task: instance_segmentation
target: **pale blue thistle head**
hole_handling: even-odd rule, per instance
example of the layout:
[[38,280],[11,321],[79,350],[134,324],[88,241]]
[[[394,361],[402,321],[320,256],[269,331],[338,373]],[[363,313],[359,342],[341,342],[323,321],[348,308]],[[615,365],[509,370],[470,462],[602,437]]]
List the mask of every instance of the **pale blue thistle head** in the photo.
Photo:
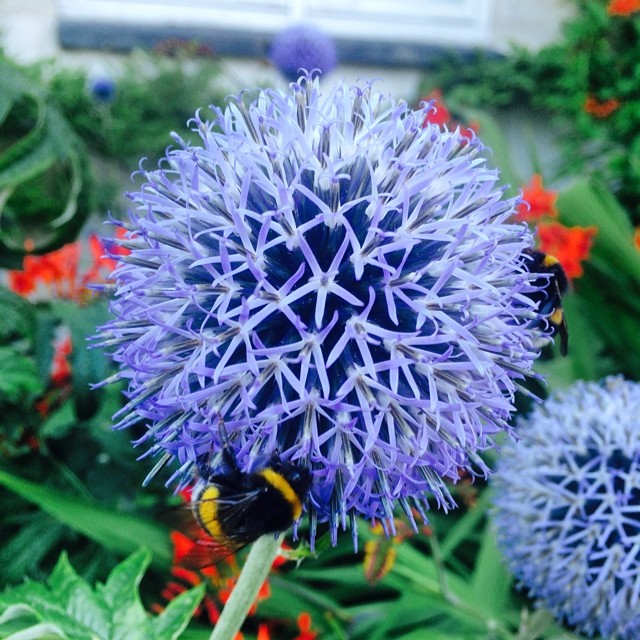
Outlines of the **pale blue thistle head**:
[[617,378],[608,378],[602,384],[580,381],[564,392],[555,394],[516,427],[522,441],[506,446],[493,481],[495,496],[495,519],[499,545],[515,575],[536,600],[563,621],[589,636],[600,634],[609,640],[637,640],[640,636],[640,421],[640,385]]
[[271,45],[269,58],[272,63],[287,80],[294,81],[299,77],[301,70],[305,69],[314,74],[320,73],[327,74],[336,67],[338,60],[336,45],[331,37],[321,29],[313,25],[304,23],[289,26],[275,36]]
[[516,391],[530,372],[543,331],[531,297],[534,277],[524,265],[533,238],[525,225],[512,222],[516,199],[505,198],[496,172],[486,166],[480,142],[424,122],[429,104],[415,110],[364,85],[351,88],[340,82],[323,94],[318,79],[303,78],[284,92],[262,91],[251,101],[239,96],[207,122],[199,112],[192,124],[203,146],[184,144],[168,152],[160,170],[144,172],[147,183],[134,195],[124,246],[130,250],[114,273],[112,311],[116,318],[101,331],[101,340],[121,367],[117,378],[127,381],[129,402],[119,416],[121,428],[142,420],[149,428],[140,442],[162,463],[178,462],[174,477],[187,482],[197,460],[220,449],[219,422],[223,420],[242,469],[273,453],[311,470],[313,482],[307,506],[313,541],[317,521],[328,521],[333,535],[359,515],[392,525],[393,508],[399,503],[407,514],[428,509],[428,495],[443,509],[455,506],[443,480],[457,478],[462,468],[483,475],[487,470],[478,452],[493,446],[493,435],[507,429]]

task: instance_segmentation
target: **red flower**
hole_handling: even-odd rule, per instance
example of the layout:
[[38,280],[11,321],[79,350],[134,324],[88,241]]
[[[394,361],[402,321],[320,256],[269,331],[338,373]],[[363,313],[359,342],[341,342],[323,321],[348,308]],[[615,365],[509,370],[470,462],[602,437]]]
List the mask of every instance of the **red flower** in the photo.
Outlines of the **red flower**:
[[[79,242],[68,244],[55,251],[40,256],[28,255],[24,258],[22,270],[8,271],[8,286],[14,292],[25,297],[38,293],[39,288],[52,298],[73,300],[80,303],[89,295],[88,284],[105,282],[117,264],[113,257],[105,255],[105,246],[97,236],[93,235],[88,238],[88,245],[91,262],[86,269],[80,270],[84,246]],[[110,251],[120,256],[128,251],[123,248],[115,246]],[[120,238],[125,233],[123,229],[118,228],[115,235]]]
[[636,227],[634,231],[634,245],[637,250],[640,251],[640,227]]
[[619,101],[615,99],[609,99],[602,102],[593,96],[588,96],[583,107],[585,112],[597,118],[606,118],[618,109],[620,105]]
[[640,0],[611,0],[607,8],[608,14],[612,16],[618,15],[619,16],[625,16],[640,11]]
[[[203,550],[196,533],[195,538],[176,531],[172,531],[170,537],[173,547],[173,559],[171,573],[175,580],[168,582],[161,594],[163,599],[168,602],[191,586],[196,586],[204,581],[216,591],[215,598],[207,592],[194,615],[198,616],[205,615],[211,624],[215,624],[219,619],[221,606],[227,602],[236,583],[238,571],[238,566],[233,555],[225,559],[226,563],[195,569],[189,565],[189,558],[202,556]],[[269,584],[266,580],[261,587],[254,604],[249,612],[249,616],[255,614],[257,603],[270,597],[271,593]],[[163,605],[155,604],[153,610],[157,612],[163,609]],[[234,640],[241,640],[243,634],[238,634]],[[211,540],[202,532],[203,540]],[[188,492],[183,492],[185,498]]]
[[540,250],[557,258],[560,262],[568,278],[573,279],[583,275],[582,261],[587,260],[593,242],[593,238],[597,232],[597,227],[566,227],[556,222],[538,223],[538,233]]
[[63,385],[71,379],[71,369],[68,358],[72,351],[72,343],[70,335],[65,335],[55,341],[54,346],[54,354],[51,367],[50,376],[51,381],[54,386],[59,387]]
[[306,612],[304,612],[298,615],[297,622],[300,633],[293,640],[315,640],[319,632],[311,630],[312,624],[312,620],[310,614]]
[[531,179],[528,185],[523,188],[523,200],[525,201],[518,205],[516,219],[529,222],[545,217],[557,217],[557,212],[555,206],[558,194],[554,191],[544,190],[542,177],[538,174],[534,174]]
[[420,102],[426,102],[435,101],[425,119],[423,122],[423,128],[428,123],[435,124],[439,126],[443,126],[451,121],[451,114],[442,99],[442,92],[438,89],[434,89],[431,93],[421,99]]
[[258,630],[256,640],[272,640],[269,632],[269,628],[267,624],[262,623],[258,626]]

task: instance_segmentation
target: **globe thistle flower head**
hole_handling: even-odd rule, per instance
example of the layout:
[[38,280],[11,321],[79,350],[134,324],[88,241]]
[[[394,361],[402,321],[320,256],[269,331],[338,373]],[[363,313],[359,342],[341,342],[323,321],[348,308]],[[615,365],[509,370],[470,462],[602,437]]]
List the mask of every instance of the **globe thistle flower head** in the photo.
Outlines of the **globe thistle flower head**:
[[308,24],[295,24],[286,28],[274,37],[270,51],[269,58],[272,63],[285,78],[290,81],[296,81],[302,69],[307,70],[314,75],[321,73],[326,74],[335,68],[338,60],[336,47],[332,38],[322,30],[315,26]]
[[606,379],[603,383],[579,382],[565,392],[554,395],[517,426],[521,441],[506,447],[493,480],[495,495],[494,519],[497,528],[499,545],[514,573],[535,598],[558,618],[590,636],[597,634],[612,640],[634,640],[640,637],[640,433],[637,416],[640,412],[640,386],[619,377]]
[[545,332],[531,297],[535,277],[524,265],[533,240],[526,226],[511,219],[518,200],[504,198],[496,172],[486,167],[480,142],[424,122],[429,104],[415,111],[363,85],[350,88],[341,82],[323,94],[318,81],[305,76],[285,92],[263,91],[251,102],[235,99],[210,122],[197,115],[192,125],[202,138],[202,146],[182,145],[168,152],[161,170],[145,172],[146,184],[132,198],[134,203],[114,278],[113,319],[100,334],[120,368],[116,378],[127,380],[129,401],[118,419],[121,428],[143,419],[150,427],[139,443],[160,459],[150,476],[168,460],[179,463],[174,477],[186,482],[202,458],[215,457],[222,444],[221,420],[241,469],[250,470],[273,455],[311,470],[312,484],[307,506],[313,541],[317,521],[328,521],[334,540],[339,526],[354,525],[358,515],[392,524],[394,506],[399,503],[410,517],[414,507],[425,514],[428,493],[442,509],[454,506],[443,479],[457,479],[460,468],[487,473],[478,452],[492,446],[494,434],[508,429],[515,390],[530,370]]

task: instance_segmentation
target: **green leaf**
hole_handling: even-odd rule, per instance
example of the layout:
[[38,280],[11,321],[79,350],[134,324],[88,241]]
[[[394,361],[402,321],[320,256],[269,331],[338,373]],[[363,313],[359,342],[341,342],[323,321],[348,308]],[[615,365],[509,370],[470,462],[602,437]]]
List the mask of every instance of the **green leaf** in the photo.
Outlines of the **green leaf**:
[[88,337],[94,335],[97,327],[105,322],[108,316],[108,305],[106,301],[100,300],[82,308],[82,313],[78,313],[78,306],[72,302],[62,301],[55,301],[52,305],[52,310],[69,329],[72,337],[72,349],[70,361],[74,391],[74,402],[76,413],[79,419],[86,420],[92,417],[97,411],[101,394],[100,390],[93,390],[91,386],[107,377],[108,367],[108,361],[103,351],[99,349],[89,349]]
[[0,347],[0,370],[2,374],[0,378],[0,407],[4,404],[10,404],[14,406],[29,406],[35,398],[43,392],[44,388],[39,376],[37,366],[33,360],[18,353],[11,348],[5,347]]
[[28,515],[14,535],[10,537],[5,535],[0,552],[0,565],[1,569],[0,582],[19,582],[27,575],[32,575],[47,554],[63,541],[65,531],[63,525],[47,515],[37,512]]
[[135,515],[116,512],[79,498],[62,494],[59,490],[33,483],[0,470],[0,484],[33,503],[66,525],[83,534],[109,549],[126,555],[138,549],[142,541],[152,552],[154,565],[165,569],[171,565],[172,555],[168,528]]
[[449,527],[447,534],[441,544],[441,553],[444,561],[447,561],[453,554],[457,547],[470,537],[474,533],[478,530],[479,524],[485,515],[488,504],[488,497],[486,493],[482,493],[474,507],[470,508],[454,525]]
[[151,561],[150,554],[144,550],[139,550],[121,563],[114,569],[101,589],[102,594],[106,601],[112,609],[116,609],[121,606],[125,605],[136,593],[142,578]]
[[29,302],[23,298],[5,288],[0,288],[0,307],[3,311],[0,315],[0,343],[6,343],[21,340],[25,340],[28,347],[33,346],[36,329],[36,316],[35,307]]
[[490,526],[485,526],[481,547],[477,556],[472,580],[468,603],[487,614],[500,618],[510,599],[513,579],[506,567],[501,555],[496,546],[496,538],[495,533]]
[[98,587],[111,612],[113,629],[111,637],[115,640],[134,640],[138,638],[142,640],[148,637],[148,619],[138,595],[138,587],[143,575],[151,560],[149,553],[145,548],[135,553],[115,568],[109,577],[104,587]]
[[137,588],[150,559],[150,553],[145,550],[139,550],[113,569],[104,586],[98,585],[94,591],[71,567],[64,552],[60,557],[48,581],[47,586],[34,582],[26,583],[0,594],[0,636],[7,638],[2,633],[10,628],[11,638],[65,638],[75,640],[176,640],[187,625],[204,592],[204,585],[186,592],[169,605],[161,616],[152,619],[143,609]]
[[26,77],[25,73],[10,63],[0,60],[0,117],[0,221],[0,265],[15,269],[17,259],[26,254],[25,242],[28,238],[35,253],[50,251],[74,240],[91,209],[88,196],[90,183],[88,157],[82,142],[46,94],[44,86]]
[[108,630],[111,624],[111,612],[99,595],[94,593],[89,584],[80,577],[71,566],[65,552],[60,557],[48,581],[48,585],[52,592],[56,594],[56,599],[64,608],[67,614],[87,629],[100,630]]
[[640,282],[640,254],[634,246],[633,237],[634,230],[626,211],[606,188],[596,182],[585,179],[579,179],[558,195],[557,205],[561,222],[569,226],[594,226],[598,228],[598,233],[595,237],[590,260],[594,263],[601,261],[615,271],[620,271],[632,277],[636,282]]
[[493,117],[486,112],[470,108],[463,108],[463,114],[467,122],[476,121],[479,126],[479,135],[483,143],[492,151],[489,155],[491,164],[499,169],[501,182],[509,187],[509,195],[515,194],[520,187],[524,183],[514,170],[508,144],[503,133],[503,129]]
[[204,583],[192,589],[181,594],[172,600],[168,605],[152,622],[157,637],[166,638],[173,640],[181,637],[182,633],[187,626],[206,591],[206,586]]
[[70,400],[65,402],[57,409],[47,416],[39,430],[40,437],[44,439],[51,438],[61,438],[67,435],[77,424],[77,420],[72,401]]

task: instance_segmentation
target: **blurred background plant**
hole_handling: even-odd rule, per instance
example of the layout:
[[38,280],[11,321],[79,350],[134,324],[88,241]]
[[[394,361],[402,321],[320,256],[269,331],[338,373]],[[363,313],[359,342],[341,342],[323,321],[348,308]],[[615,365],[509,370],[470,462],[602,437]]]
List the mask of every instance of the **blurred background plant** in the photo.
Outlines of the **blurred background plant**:
[[[24,577],[50,585],[39,595],[54,602],[61,626],[69,604],[57,590],[64,575],[85,594],[94,593],[88,584],[110,580],[111,571],[127,576],[129,602],[147,561],[151,565],[139,587],[144,608],[159,613],[180,593],[192,593],[179,608],[185,616],[197,610],[186,630],[154,623],[154,637],[206,638],[228,594],[244,552],[210,570],[196,572],[181,562],[191,543],[181,535],[184,501],[162,485],[168,474],[143,489],[149,465],[134,459],[127,433],[111,431],[112,416],[123,404],[117,384],[91,392],[90,385],[110,375],[103,354],[86,348],[86,338],[107,318],[107,302],[86,285],[107,279],[113,263],[108,240],[97,238],[98,221],[127,211],[122,194],[141,157],[152,167],[171,143],[170,130],[192,138],[186,123],[197,107],[223,103],[229,81],[210,52],[195,42],[167,41],[156,52],[136,52],[118,75],[94,77],[50,63],[22,67],[0,58],[0,264],[5,270],[1,297],[0,338],[0,486],[0,584],[8,589],[0,598],[0,639],[18,630],[56,622],[40,610],[15,615]],[[522,189],[529,205],[516,216],[536,228],[539,247],[559,257],[572,283],[564,304],[570,335],[568,358],[558,358],[557,348],[547,350],[538,367],[552,389],[617,373],[640,380],[640,198],[640,82],[640,6],[599,0],[575,0],[577,11],[560,42],[535,53],[517,49],[507,56],[443,57],[426,71],[421,96],[403,96],[409,101],[436,98],[438,124],[475,131],[492,151],[492,159],[512,191]],[[400,520],[393,539],[362,523],[357,555],[346,538],[334,549],[321,539],[314,554],[292,542],[273,571],[244,630],[245,638],[344,639],[348,638],[522,640],[580,638],[513,587],[513,579],[502,562],[486,515],[490,497],[484,480],[464,477],[451,489],[460,506],[453,514],[430,513],[430,526],[415,534]],[[151,553],[114,570],[119,561],[137,551],[142,539]],[[529,162],[524,168],[513,160],[524,148]],[[539,144],[552,129],[553,149]],[[532,384],[534,393],[546,395],[543,384]],[[74,637],[71,622],[61,630],[68,637]],[[531,403],[522,397],[523,414]]]

